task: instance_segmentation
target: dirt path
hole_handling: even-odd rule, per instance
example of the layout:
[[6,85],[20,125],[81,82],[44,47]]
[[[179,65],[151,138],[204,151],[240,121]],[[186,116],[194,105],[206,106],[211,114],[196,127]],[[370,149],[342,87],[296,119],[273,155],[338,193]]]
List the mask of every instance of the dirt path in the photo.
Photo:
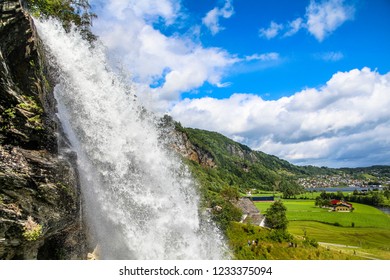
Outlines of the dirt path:
[[318,242],[319,245],[326,246],[333,246],[337,247],[350,248],[359,248],[361,247],[347,245],[339,244],[332,243]]
[[[331,249],[328,247],[335,247],[349,249],[361,249],[361,247],[355,246],[346,245],[342,244],[328,243],[322,242],[318,242],[319,245],[328,248],[326,249]],[[354,255],[368,259],[375,260],[379,260],[378,258],[374,258],[371,254],[355,250],[353,250],[353,255]],[[352,253],[351,251],[347,251],[343,250],[344,253]]]

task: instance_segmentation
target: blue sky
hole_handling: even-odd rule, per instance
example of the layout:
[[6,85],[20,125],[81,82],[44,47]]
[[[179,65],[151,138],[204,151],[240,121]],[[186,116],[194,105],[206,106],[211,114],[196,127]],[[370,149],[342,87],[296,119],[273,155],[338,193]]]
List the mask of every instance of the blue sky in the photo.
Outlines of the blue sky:
[[98,18],[94,24],[94,30],[107,48],[108,56],[113,64],[129,73],[140,100],[150,109],[162,113],[168,113],[186,126],[217,131],[251,147],[280,157],[297,164],[310,164],[336,167],[347,166],[366,166],[374,164],[390,164],[390,102],[390,0],[302,0],[298,1],[278,0],[273,1],[251,0],[141,0],[90,0]]
[[[389,72],[390,50],[390,1],[344,1],[345,6],[353,8],[349,18],[344,21],[321,41],[302,27],[295,35],[285,36],[289,28],[283,27],[275,37],[269,38],[260,36],[260,29],[268,29],[271,22],[281,25],[287,25],[298,18],[305,20],[306,9],[311,1],[257,1],[246,0],[231,2],[234,7],[234,12],[230,18],[220,18],[221,31],[214,35],[204,29],[201,38],[202,44],[206,47],[220,47],[232,54],[236,54],[242,57],[257,53],[270,53],[275,52],[279,54],[280,61],[264,65],[264,63],[246,63],[242,65],[236,65],[224,79],[232,85],[227,89],[214,89],[212,95],[218,97],[225,97],[232,92],[241,92],[261,94],[268,99],[274,99],[286,95],[290,95],[306,87],[315,87],[324,83],[337,71],[347,71],[354,68],[370,67],[381,72]],[[194,1],[189,0],[181,2],[192,13],[192,24],[201,21],[205,14],[214,8],[216,3],[225,3],[216,1]],[[198,91],[200,95],[209,95],[207,91],[212,89],[206,86]],[[185,96],[193,97],[187,94]]]

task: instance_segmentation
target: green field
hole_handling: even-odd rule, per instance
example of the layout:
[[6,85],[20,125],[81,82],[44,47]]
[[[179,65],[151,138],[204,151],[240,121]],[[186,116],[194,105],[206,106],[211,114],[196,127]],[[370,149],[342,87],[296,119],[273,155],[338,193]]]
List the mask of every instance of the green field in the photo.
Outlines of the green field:
[[[390,259],[390,217],[379,210],[371,206],[355,203],[353,205],[355,211],[346,213],[342,212],[330,212],[326,209],[319,208],[314,206],[314,200],[282,200],[287,209],[287,217],[289,221],[288,231],[296,236],[303,236],[305,231],[308,236],[315,239],[321,243],[329,243],[323,245],[329,248],[342,251],[348,251],[352,254],[364,255],[368,258],[379,259]],[[254,204],[263,214],[270,205],[271,202],[259,202]],[[357,248],[351,248],[350,246],[359,247]]]

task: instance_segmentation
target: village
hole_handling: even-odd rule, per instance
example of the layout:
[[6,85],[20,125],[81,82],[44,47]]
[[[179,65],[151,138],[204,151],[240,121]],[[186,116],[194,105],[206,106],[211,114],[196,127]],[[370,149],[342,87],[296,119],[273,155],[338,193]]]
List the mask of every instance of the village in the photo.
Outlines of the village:
[[372,182],[366,179],[357,179],[347,174],[341,175],[318,175],[314,177],[298,178],[298,183],[306,189],[326,188],[333,187],[353,187],[368,188],[366,187],[380,188],[384,185],[388,185],[390,182],[388,179]]

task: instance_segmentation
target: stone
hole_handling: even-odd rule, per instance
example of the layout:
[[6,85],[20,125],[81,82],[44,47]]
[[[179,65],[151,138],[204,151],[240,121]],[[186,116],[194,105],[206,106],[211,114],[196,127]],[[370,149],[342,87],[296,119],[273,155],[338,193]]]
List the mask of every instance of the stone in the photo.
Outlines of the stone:
[[[23,9],[18,0],[0,1],[0,259],[86,259],[85,238],[84,227],[80,218],[80,192],[74,156],[60,155],[58,143],[67,143],[61,139],[62,134],[55,115],[55,101],[53,97],[50,70],[46,65],[42,42],[38,36],[32,19]],[[42,229],[27,238],[25,225],[29,217]]]
[[213,156],[208,152],[198,147],[191,142],[188,137],[186,133],[174,129],[171,133],[171,147],[182,156],[198,163],[204,167],[215,168],[217,167],[216,163]]

